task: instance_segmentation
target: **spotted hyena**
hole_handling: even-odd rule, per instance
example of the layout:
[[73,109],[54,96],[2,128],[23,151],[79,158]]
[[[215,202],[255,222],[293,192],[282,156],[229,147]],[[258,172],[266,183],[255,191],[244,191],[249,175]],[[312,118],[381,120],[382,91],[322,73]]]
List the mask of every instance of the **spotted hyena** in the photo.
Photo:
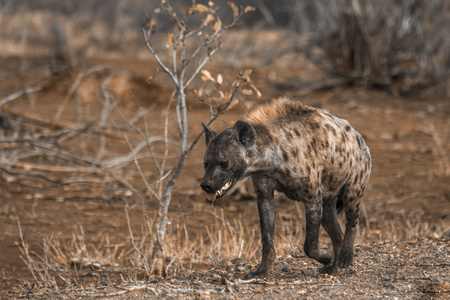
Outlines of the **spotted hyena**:
[[[246,278],[267,277],[275,258],[274,239],[275,207],[274,202],[274,190],[281,192],[294,201],[303,201],[305,206],[306,224],[306,234],[304,249],[307,256],[316,260],[325,265],[320,271],[330,273],[336,272],[337,267],[346,268],[352,263],[354,254],[354,242],[358,224],[360,200],[363,195],[371,170],[371,158],[369,149],[361,135],[346,121],[330,114],[326,111],[305,105],[298,101],[281,98],[258,105],[248,115],[245,119],[237,121],[234,126],[219,134],[204,126],[206,141],[208,147],[204,160],[205,175],[200,185],[210,198],[219,198],[228,192],[238,180],[251,175],[257,196],[262,240],[262,260],[257,270],[249,273]],[[330,236],[333,247],[333,253],[319,249],[319,233],[320,223]],[[343,235],[336,215],[343,210],[345,211],[346,223]]]

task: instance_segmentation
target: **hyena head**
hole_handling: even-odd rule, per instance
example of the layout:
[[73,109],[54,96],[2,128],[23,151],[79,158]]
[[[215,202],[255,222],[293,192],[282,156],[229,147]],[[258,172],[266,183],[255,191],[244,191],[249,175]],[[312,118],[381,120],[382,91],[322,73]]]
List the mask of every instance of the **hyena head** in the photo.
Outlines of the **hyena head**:
[[247,167],[246,156],[247,149],[253,146],[255,142],[255,130],[247,121],[238,120],[234,126],[219,134],[216,133],[203,124],[208,149],[204,158],[204,164],[205,174],[200,187],[206,192],[209,200],[214,202],[215,199],[223,196],[230,190],[237,181],[241,179],[245,172]]

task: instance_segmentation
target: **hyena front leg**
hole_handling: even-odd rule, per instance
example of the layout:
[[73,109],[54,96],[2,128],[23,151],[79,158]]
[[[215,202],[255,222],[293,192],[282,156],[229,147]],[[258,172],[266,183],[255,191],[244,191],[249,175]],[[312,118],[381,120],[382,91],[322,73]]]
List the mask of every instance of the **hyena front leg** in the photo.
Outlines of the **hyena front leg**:
[[315,201],[309,201],[305,202],[306,231],[306,236],[305,240],[304,247],[305,254],[309,257],[314,259],[325,265],[329,264],[332,260],[332,256],[327,252],[319,249],[319,231],[322,218],[322,193],[319,194]]
[[250,279],[256,277],[262,278],[267,277],[271,269],[276,256],[274,245],[275,210],[274,197],[275,182],[267,177],[255,177],[254,175],[253,181],[257,197],[257,201],[260,219],[261,234],[262,242],[262,260],[257,270],[251,272],[245,276],[245,279]]

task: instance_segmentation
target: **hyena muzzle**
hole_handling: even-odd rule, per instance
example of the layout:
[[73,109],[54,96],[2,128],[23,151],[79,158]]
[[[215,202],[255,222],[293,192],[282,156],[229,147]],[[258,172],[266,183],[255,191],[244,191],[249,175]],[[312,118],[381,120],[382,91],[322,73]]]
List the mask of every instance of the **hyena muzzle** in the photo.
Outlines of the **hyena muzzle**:
[[[282,192],[290,199],[303,202],[305,206],[306,232],[304,251],[308,257],[315,259],[324,265],[320,272],[334,273],[338,267],[345,268],[352,264],[354,253],[354,244],[359,218],[360,199],[363,195],[371,170],[371,158],[369,149],[360,134],[346,121],[321,110],[305,105],[298,101],[281,98],[258,105],[242,120],[237,121],[234,126],[218,134],[204,125],[207,149],[204,159],[205,175],[200,186],[213,201],[224,195],[241,179],[251,175],[256,193],[260,220],[262,243],[262,260],[257,270],[249,273],[245,278],[266,277],[271,269],[276,256],[274,245],[274,230],[275,216],[274,191]],[[330,237],[333,248],[333,253],[319,249],[319,230],[321,224]],[[343,234],[336,215],[343,210],[346,218],[345,233]]]

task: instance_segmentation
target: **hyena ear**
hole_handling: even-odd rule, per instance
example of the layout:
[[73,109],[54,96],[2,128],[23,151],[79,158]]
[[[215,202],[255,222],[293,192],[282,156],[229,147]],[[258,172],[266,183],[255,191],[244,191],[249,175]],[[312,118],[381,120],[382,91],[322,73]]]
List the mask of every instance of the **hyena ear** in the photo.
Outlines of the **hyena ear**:
[[247,122],[242,120],[238,120],[235,124],[233,128],[233,130],[237,133],[239,141],[241,142],[246,149],[254,145],[255,141],[255,138],[256,134],[254,129],[252,125]]
[[217,133],[212,130],[206,125],[202,122],[203,128],[204,128],[205,136],[206,145],[208,145],[211,139],[218,135],[217,134]]

